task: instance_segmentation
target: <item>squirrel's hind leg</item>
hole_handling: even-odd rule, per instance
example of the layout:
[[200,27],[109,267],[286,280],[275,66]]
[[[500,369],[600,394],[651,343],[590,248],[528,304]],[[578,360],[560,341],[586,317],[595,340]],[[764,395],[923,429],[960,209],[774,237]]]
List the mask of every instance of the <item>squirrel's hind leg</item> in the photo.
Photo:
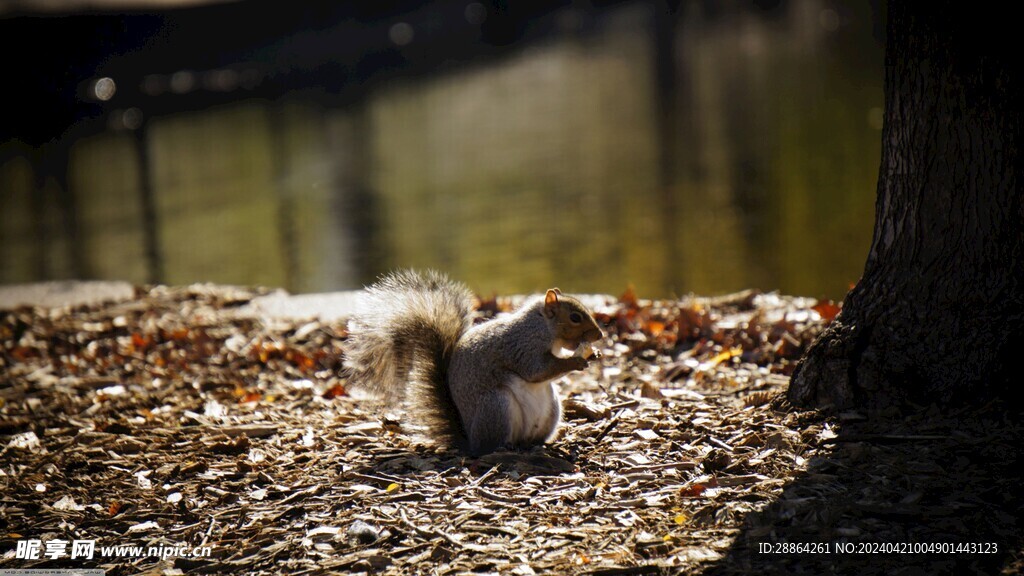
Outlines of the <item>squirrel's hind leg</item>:
[[468,438],[469,452],[475,456],[483,455],[508,446],[512,436],[512,423],[510,419],[510,403],[508,398],[500,389],[487,394],[477,405],[475,412],[466,424],[466,430]]

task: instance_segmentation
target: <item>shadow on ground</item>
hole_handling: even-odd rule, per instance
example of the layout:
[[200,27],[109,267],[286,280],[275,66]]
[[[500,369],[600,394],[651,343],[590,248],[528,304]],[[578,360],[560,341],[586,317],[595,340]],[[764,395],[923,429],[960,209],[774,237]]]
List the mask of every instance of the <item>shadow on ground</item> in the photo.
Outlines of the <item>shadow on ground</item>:
[[[907,418],[877,418],[845,423],[830,442],[835,446],[828,456],[813,459],[806,473],[786,488],[780,499],[764,510],[747,517],[742,532],[722,560],[709,567],[703,574],[876,574],[899,575],[976,574],[1018,574],[1024,572],[1021,513],[1024,502],[1024,471],[1020,443],[1022,429],[1018,418],[992,408],[971,414],[945,415],[933,411]],[[953,545],[953,551],[918,554],[892,553],[877,546],[933,544]],[[785,543],[815,544],[821,553],[806,551],[786,553]],[[855,553],[840,553],[837,546],[848,542]]]

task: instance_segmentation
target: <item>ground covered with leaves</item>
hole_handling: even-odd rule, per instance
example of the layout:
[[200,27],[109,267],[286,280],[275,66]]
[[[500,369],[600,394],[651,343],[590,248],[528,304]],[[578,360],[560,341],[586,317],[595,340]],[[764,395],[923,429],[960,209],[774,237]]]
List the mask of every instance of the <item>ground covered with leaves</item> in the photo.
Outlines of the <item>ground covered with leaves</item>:
[[[331,316],[300,318],[259,312],[266,291],[207,286],[141,288],[117,301],[76,306],[20,307],[0,312],[0,569],[100,567],[112,574],[290,573],[519,574],[833,573],[849,562],[870,573],[1012,572],[1020,567],[1019,425],[1012,421],[927,412],[912,419],[893,413],[882,427],[852,411],[829,418],[785,407],[779,399],[800,354],[839,308],[830,302],[749,292],[719,298],[650,302],[633,295],[586,300],[610,334],[587,370],[560,380],[565,420],[556,439],[544,448],[472,458],[434,445],[402,413],[349,390],[341,369],[346,335],[344,320]],[[838,546],[913,542],[974,543],[979,549],[903,553],[862,548],[859,554],[837,554]],[[94,541],[92,558],[70,557],[74,541]],[[509,300],[482,301],[482,318],[511,307]],[[37,559],[18,558],[31,540],[41,543]]]

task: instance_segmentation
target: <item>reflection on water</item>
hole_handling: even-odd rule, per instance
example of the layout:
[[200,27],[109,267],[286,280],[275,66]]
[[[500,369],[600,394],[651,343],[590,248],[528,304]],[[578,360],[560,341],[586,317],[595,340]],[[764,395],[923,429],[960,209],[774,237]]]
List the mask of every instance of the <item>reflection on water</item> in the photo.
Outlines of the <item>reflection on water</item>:
[[280,102],[241,102],[229,107],[152,119],[140,147],[131,133],[112,132],[79,139],[69,148],[68,187],[73,193],[80,251],[67,251],[57,193],[31,194],[38,185],[29,163],[16,154],[0,165],[3,194],[0,282],[72,275],[66,254],[78,254],[81,275],[147,281],[146,218],[139,187],[142,154],[147,154],[161,282],[205,281],[288,286],[298,292],[353,287],[396,265],[444,268],[483,293],[533,291],[556,284],[565,290],[618,293],[630,282],[644,295],[723,292],[750,287],[837,298],[859,277],[870,237],[879,152],[882,64],[868,7],[804,0],[770,13],[753,7],[716,10],[687,2],[678,18],[671,62],[676,73],[668,91],[657,73],[652,18],[644,4],[624,6],[581,29],[570,22],[562,35],[526,47],[503,59],[426,78],[398,80],[381,87],[360,104],[333,107],[293,98]]

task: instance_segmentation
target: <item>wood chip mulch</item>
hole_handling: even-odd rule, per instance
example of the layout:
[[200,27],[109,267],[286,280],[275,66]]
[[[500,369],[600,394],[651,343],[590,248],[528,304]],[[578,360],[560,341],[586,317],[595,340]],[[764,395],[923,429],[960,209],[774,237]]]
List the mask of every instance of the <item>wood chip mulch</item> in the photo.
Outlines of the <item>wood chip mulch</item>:
[[[1014,421],[930,412],[911,418],[891,413],[884,426],[854,411],[827,418],[779,402],[797,359],[839,307],[827,302],[750,291],[719,298],[648,302],[632,294],[590,300],[609,333],[600,359],[560,383],[566,420],[550,445],[527,452],[502,452],[476,459],[433,445],[402,413],[349,390],[341,370],[346,338],[344,323],[267,319],[245,313],[245,304],[266,291],[208,286],[137,288],[135,297],[119,303],[0,311],[0,569],[96,567],[113,574],[205,574],[216,573],[557,574],[834,573],[847,561],[866,567],[861,573],[1013,573],[1020,568],[1020,425]],[[836,544],[875,542],[996,542],[996,553],[838,555]],[[94,540],[94,558],[46,557],[47,541]],[[770,553],[760,548],[785,542],[830,543],[830,553]],[[153,557],[148,548],[209,547],[209,555]],[[29,539],[43,544],[39,559],[17,559],[16,546]],[[509,307],[507,301],[481,302],[483,315]],[[141,545],[138,555],[107,547]]]

